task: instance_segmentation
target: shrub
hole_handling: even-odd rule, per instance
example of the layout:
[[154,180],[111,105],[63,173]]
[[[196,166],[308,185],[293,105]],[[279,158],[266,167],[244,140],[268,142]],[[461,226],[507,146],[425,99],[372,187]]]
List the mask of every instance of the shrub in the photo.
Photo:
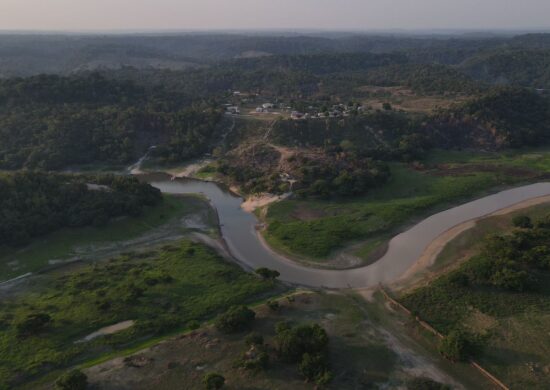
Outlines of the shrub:
[[242,354],[242,357],[235,363],[236,367],[241,367],[248,370],[254,370],[258,371],[267,369],[269,365],[269,356],[262,346],[252,345],[250,349],[246,352]]
[[206,389],[209,390],[215,390],[223,388],[223,387],[225,383],[225,379],[222,375],[215,373],[207,373],[203,378],[203,383]]
[[64,374],[57,379],[55,383],[55,390],[84,390],[88,387],[87,376],[79,370],[74,370]]
[[531,220],[528,216],[522,215],[513,218],[512,222],[515,227],[527,229],[533,228],[533,225]]
[[251,346],[255,345],[258,346],[263,345],[264,343],[264,341],[263,336],[257,333],[252,333],[248,335],[245,340],[246,345]]
[[312,355],[325,354],[328,346],[328,337],[325,330],[317,324],[312,325],[304,325],[291,328],[277,327],[276,344],[277,342],[277,351],[280,357],[284,360],[291,363],[297,363],[301,361],[303,355],[307,353]]
[[466,361],[474,354],[475,348],[475,344],[470,335],[463,331],[455,330],[449,333],[444,339],[442,339],[439,345],[439,350],[441,354],[451,361]]
[[407,382],[406,386],[407,390],[451,390],[451,387],[449,386],[435,381],[430,378],[424,377],[419,377],[411,379]]
[[273,280],[279,277],[280,275],[279,271],[269,269],[264,267],[260,268],[258,268],[255,272],[264,279],[267,280]]
[[255,318],[255,312],[251,310],[245,306],[233,306],[227,311],[223,314],[216,318],[215,325],[218,330],[223,333],[233,333],[241,331],[249,327]]
[[199,328],[200,327],[200,323],[196,320],[192,320],[187,323],[187,327],[191,330],[195,330]]
[[29,314],[24,320],[16,325],[17,331],[19,337],[25,337],[37,334],[45,330],[48,324],[51,323],[51,317],[47,314],[43,313]]
[[270,310],[274,311],[278,311],[280,309],[280,305],[279,305],[278,301],[273,300],[269,300],[267,303],[267,307],[268,306]]
[[326,354],[317,354],[313,355],[306,352],[302,357],[299,367],[300,373],[305,377],[307,381],[313,382],[323,377],[328,370],[328,361]]

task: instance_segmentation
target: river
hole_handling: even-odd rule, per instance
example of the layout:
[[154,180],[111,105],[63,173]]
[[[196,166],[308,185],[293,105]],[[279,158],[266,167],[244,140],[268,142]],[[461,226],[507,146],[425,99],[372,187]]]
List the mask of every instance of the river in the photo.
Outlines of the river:
[[265,267],[277,270],[281,273],[280,279],[287,282],[312,287],[339,288],[358,288],[375,286],[381,283],[390,283],[402,276],[420,257],[428,245],[440,235],[458,224],[487,215],[499,210],[533,198],[550,195],[550,183],[538,183],[503,191],[432,215],[391,240],[386,254],[374,264],[361,268],[346,270],[327,270],[308,268],[293,262],[274,252],[264,245],[257,232],[256,227],[259,222],[253,214],[243,211],[240,206],[243,200],[214,183],[187,179],[179,179],[171,180],[171,176],[160,174],[141,176],[150,184],[167,194],[180,194],[201,193],[209,199],[218,212],[222,234],[233,256],[243,264],[253,269]]

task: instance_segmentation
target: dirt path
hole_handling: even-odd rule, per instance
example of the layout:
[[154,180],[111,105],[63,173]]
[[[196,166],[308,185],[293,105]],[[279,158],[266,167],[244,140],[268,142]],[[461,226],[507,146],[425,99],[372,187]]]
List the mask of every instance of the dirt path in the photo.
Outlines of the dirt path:
[[127,329],[133,326],[136,323],[132,320],[128,320],[113,325],[102,328],[88,335],[80,340],[76,341],[76,343],[80,343],[92,341],[96,338],[107,335],[111,335]]

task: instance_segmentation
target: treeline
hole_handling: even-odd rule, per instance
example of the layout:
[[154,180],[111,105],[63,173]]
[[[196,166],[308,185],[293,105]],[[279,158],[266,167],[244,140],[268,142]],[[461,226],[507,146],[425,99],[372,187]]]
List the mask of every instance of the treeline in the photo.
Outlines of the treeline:
[[154,206],[163,200],[160,191],[131,177],[107,175],[95,176],[81,176],[54,174],[39,172],[19,172],[0,176],[0,245],[16,246],[28,243],[31,238],[41,236],[65,227],[100,226],[106,224],[110,219],[122,216],[139,216],[146,207]]
[[16,79],[0,82],[0,169],[17,169],[21,168],[54,170],[77,164],[101,163],[126,164],[137,159],[152,145],[167,145],[158,152],[163,161],[179,161],[199,156],[207,152],[221,125],[221,113],[214,103],[199,101],[194,103],[183,94],[165,91],[161,88],[155,92],[127,81],[111,80],[96,74],[91,74],[84,77],[39,76],[26,79]]

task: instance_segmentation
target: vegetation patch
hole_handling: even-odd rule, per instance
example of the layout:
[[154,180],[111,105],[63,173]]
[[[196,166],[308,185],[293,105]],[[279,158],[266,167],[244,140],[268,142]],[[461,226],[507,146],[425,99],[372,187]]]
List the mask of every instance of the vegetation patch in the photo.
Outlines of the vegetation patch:
[[[192,196],[179,196],[163,195],[163,201],[154,206],[144,208],[142,215],[119,218],[109,221],[103,226],[90,226],[75,228],[64,228],[33,240],[31,244],[20,248],[13,248],[3,247],[0,251],[0,280],[8,280],[27,273],[40,271],[72,259],[93,260],[110,253],[118,253],[124,250],[119,248],[118,244],[123,244],[127,241],[136,240],[158,229],[163,229],[162,234],[168,237],[184,234],[186,230],[181,223],[173,226],[174,222],[187,215],[199,213],[205,221],[205,227],[211,229],[215,227],[215,219],[208,204],[200,198]],[[129,248],[135,248],[138,243],[128,243]]]
[[[540,214],[534,221],[526,215],[508,216],[507,234],[471,237],[473,243],[481,242],[479,253],[475,255],[456,269],[437,279],[427,286],[408,293],[402,297],[403,304],[446,336],[440,346],[441,354],[453,360],[467,360],[473,356],[488,369],[512,388],[546,388],[550,383],[544,373],[550,363],[545,343],[532,343],[526,340],[546,340],[549,336],[541,329],[548,324],[550,309],[550,234],[548,217],[540,218]],[[518,341],[525,336],[525,344]]]
[[[117,258],[38,279],[30,290],[4,297],[1,304],[0,355],[0,388],[9,388],[56,368],[61,368],[115,351],[145,340],[179,330],[183,330],[194,321],[208,320],[227,307],[256,299],[260,295],[275,292],[275,283],[243,272],[237,266],[227,263],[211,250],[203,245],[184,241],[178,245],[168,246],[147,253],[123,255]],[[85,336],[103,327],[127,320],[134,320],[136,325],[117,333],[96,338],[88,342],[82,341]]]

